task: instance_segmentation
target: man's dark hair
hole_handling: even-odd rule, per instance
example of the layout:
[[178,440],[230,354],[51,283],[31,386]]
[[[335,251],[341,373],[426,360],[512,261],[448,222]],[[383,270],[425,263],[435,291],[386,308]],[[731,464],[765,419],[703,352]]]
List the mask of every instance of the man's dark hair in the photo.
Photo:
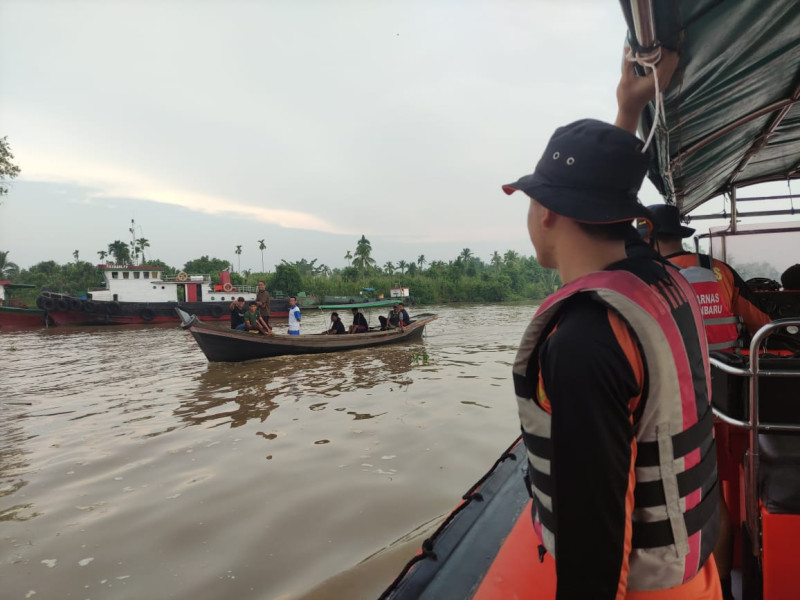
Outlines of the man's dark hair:
[[633,228],[631,221],[625,221],[613,223],[605,223],[601,224],[591,223],[587,223],[576,221],[581,230],[588,235],[596,239],[624,241],[628,238]]
[[245,300],[245,298],[240,296],[240,297],[237,298],[237,302],[244,302]]
[[782,285],[785,290],[800,290],[800,264],[794,264],[785,270],[781,275],[781,281]]
[[257,306],[257,302],[255,301],[250,301],[249,304],[249,306]]

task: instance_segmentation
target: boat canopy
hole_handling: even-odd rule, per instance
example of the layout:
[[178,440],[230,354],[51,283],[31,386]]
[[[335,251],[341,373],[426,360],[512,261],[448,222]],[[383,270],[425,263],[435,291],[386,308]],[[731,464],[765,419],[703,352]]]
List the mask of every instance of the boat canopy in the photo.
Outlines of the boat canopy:
[[382,300],[357,303],[359,302],[340,304],[332,304],[318,305],[317,308],[324,310],[340,310],[356,308],[361,308],[382,307],[396,304],[399,301],[396,299],[391,299],[387,300]]
[[[677,205],[684,216],[711,198],[733,193],[736,188],[766,182],[800,178],[800,2],[796,0],[773,0],[757,2],[710,0],[621,0],[629,30],[629,40],[634,49],[646,54],[659,45],[679,52],[680,62],[669,89],[664,95],[664,111],[653,143],[655,153],[649,176],[666,201]],[[647,107],[640,126],[644,137],[649,134],[655,114],[653,103]]]

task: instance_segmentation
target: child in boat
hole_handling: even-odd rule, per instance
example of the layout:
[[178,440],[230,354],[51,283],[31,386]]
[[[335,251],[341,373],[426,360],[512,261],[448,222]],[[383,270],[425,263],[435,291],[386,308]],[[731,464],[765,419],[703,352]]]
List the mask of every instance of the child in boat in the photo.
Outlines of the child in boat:
[[259,311],[258,308],[257,302],[251,301],[248,307],[248,311],[244,315],[244,322],[247,329],[251,331],[257,331],[262,334],[266,335],[271,333],[271,330],[269,326],[265,321]]

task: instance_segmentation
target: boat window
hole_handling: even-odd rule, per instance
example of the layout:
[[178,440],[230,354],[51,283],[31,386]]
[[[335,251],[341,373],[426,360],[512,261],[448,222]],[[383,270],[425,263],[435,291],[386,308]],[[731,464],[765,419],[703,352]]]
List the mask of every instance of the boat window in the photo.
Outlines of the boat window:
[[144,279],[148,279],[150,275],[150,272],[144,271],[143,273],[143,277]]
[[157,277],[158,279],[158,272],[152,272],[152,278],[156,279]]
[[118,277],[118,272],[111,272],[111,275],[112,279],[117,279]]
[[130,272],[123,272],[123,279],[129,279]]
[[138,272],[134,272],[133,275],[134,275],[134,279],[139,279],[140,277],[140,273]]

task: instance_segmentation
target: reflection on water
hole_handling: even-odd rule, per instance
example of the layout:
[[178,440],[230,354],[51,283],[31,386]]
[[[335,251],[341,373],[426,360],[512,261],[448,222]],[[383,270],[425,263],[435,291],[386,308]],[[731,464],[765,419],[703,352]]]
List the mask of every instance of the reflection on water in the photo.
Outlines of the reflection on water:
[[[420,343],[335,354],[277,358],[238,364],[209,364],[189,334],[175,327],[65,328],[0,334],[0,522],[0,578],[4,597],[187,598],[345,598],[374,597],[408,558],[396,541],[411,539],[434,526],[517,433],[518,425],[509,375],[515,349],[533,306],[478,306],[433,308],[440,316]],[[311,331],[325,327],[327,315],[321,313],[304,320]],[[428,364],[414,364],[413,356],[425,351]]]
[[[323,396],[327,401],[308,404],[309,411],[320,411],[328,408],[346,412],[357,420],[372,418],[377,415],[350,410],[338,404],[344,396],[357,390],[367,390],[388,382],[400,386],[408,386],[414,382],[405,376],[412,368],[411,351],[417,344],[401,346],[389,346],[376,350],[359,350],[338,354],[324,354],[284,357],[238,364],[223,363],[211,364],[198,378],[199,384],[193,397],[182,401],[174,414],[189,424],[197,424],[213,420],[215,426],[226,424],[236,428],[253,419],[263,422],[281,403],[306,401],[313,396]],[[431,363],[429,371],[434,373],[437,367]]]

